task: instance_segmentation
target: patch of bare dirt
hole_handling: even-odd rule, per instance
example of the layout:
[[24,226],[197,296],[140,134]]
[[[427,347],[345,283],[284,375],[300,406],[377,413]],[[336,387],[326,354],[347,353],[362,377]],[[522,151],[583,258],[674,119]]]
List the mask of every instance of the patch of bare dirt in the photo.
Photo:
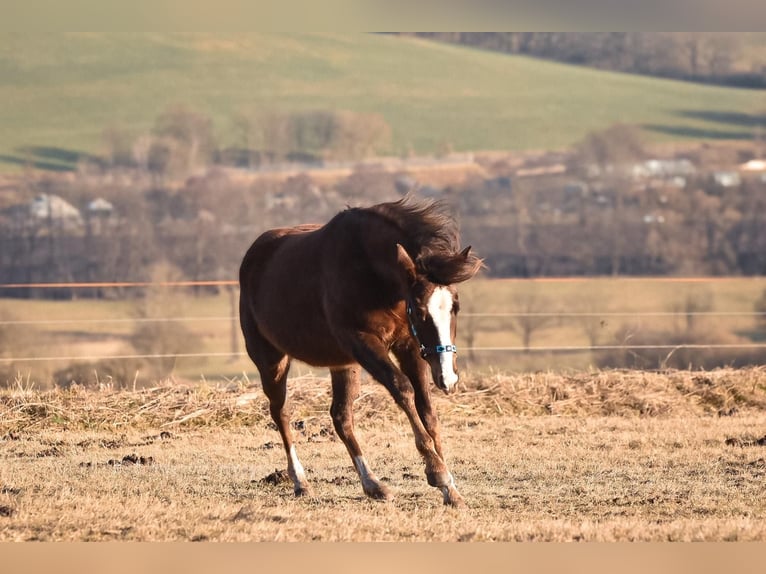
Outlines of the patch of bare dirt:
[[111,459],[107,463],[108,465],[113,466],[120,466],[143,465],[150,465],[154,464],[154,458],[151,456],[147,457],[141,456],[135,454],[131,454],[123,457],[121,460]]
[[762,446],[766,446],[766,435],[759,438],[745,437],[740,438],[736,437],[730,437],[725,440],[725,444],[729,446],[742,447]]
[[262,484],[272,485],[274,486],[291,482],[288,474],[286,470],[275,469],[275,471],[260,479],[259,483]]

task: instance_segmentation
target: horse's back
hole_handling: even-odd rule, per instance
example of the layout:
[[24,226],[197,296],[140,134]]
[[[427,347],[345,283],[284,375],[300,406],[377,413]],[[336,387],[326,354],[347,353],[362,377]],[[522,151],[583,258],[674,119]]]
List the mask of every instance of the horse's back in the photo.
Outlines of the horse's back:
[[268,288],[268,283],[277,283],[286,282],[291,283],[290,278],[292,274],[300,270],[307,271],[302,262],[311,260],[310,248],[311,242],[300,241],[305,237],[320,229],[321,225],[300,225],[300,226],[271,229],[263,233],[255,240],[246,253],[241,264],[239,277],[242,293],[250,296],[255,302],[264,285]]
[[278,249],[291,237],[312,232],[320,228],[320,225],[313,224],[309,225],[301,225],[293,227],[275,228],[262,233],[251,245],[244,257],[240,267],[240,283],[247,283],[253,279],[253,275],[263,268],[263,265],[267,263]]
[[259,332],[274,346],[286,354],[313,365],[333,366],[353,362],[349,355],[338,347],[324,312],[321,284],[323,244],[320,225],[303,225],[294,227],[269,230],[257,238],[246,254],[240,267],[241,313],[247,313],[254,322]]

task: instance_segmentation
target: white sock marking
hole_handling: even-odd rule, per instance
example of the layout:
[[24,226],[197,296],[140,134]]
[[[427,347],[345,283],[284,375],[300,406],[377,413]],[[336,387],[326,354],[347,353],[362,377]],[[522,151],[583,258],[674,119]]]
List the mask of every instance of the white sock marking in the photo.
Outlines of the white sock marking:
[[455,489],[456,491],[456,486],[453,475],[449,472],[449,480],[450,478],[449,486],[443,486],[440,488],[443,495],[444,503],[447,504],[451,502],[450,490]]
[[377,486],[377,479],[372,471],[368,467],[366,459],[362,456],[356,456],[353,460],[358,473],[362,482],[365,487],[370,486]]
[[366,459],[362,456],[357,456],[353,459],[357,470],[359,474],[363,481],[369,477],[371,473],[367,464]]
[[293,471],[295,476],[291,478],[300,482],[305,481],[305,472],[303,467],[297,456],[296,450],[293,444],[290,449],[289,455],[290,459],[290,465]]

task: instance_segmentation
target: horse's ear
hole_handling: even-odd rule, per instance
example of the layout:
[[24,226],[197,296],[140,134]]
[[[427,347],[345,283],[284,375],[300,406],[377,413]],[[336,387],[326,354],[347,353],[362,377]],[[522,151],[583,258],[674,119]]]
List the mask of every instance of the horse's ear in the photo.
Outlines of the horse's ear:
[[397,243],[397,262],[400,268],[404,270],[407,278],[410,283],[414,282],[416,275],[416,267],[410,256],[401,244]]
[[468,246],[460,252],[460,256],[465,260],[467,260],[472,246],[468,245],[470,246]]

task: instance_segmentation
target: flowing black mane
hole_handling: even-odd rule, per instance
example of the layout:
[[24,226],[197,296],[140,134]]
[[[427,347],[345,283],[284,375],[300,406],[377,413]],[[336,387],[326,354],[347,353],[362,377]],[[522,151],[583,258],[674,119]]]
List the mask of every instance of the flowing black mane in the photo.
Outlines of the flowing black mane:
[[445,285],[464,281],[473,276],[482,265],[482,260],[471,254],[464,256],[458,252],[460,248],[458,224],[445,201],[433,200],[418,203],[408,195],[402,199],[394,202],[384,203],[367,208],[367,211],[380,215],[398,228],[405,238],[402,244],[415,262],[418,270],[434,282]]
[[425,255],[441,253],[453,253],[459,249],[457,222],[445,202],[436,200],[417,203],[409,195],[395,202],[384,203],[370,207],[368,211],[378,214],[397,226],[407,238],[404,245],[410,254],[415,258]]

